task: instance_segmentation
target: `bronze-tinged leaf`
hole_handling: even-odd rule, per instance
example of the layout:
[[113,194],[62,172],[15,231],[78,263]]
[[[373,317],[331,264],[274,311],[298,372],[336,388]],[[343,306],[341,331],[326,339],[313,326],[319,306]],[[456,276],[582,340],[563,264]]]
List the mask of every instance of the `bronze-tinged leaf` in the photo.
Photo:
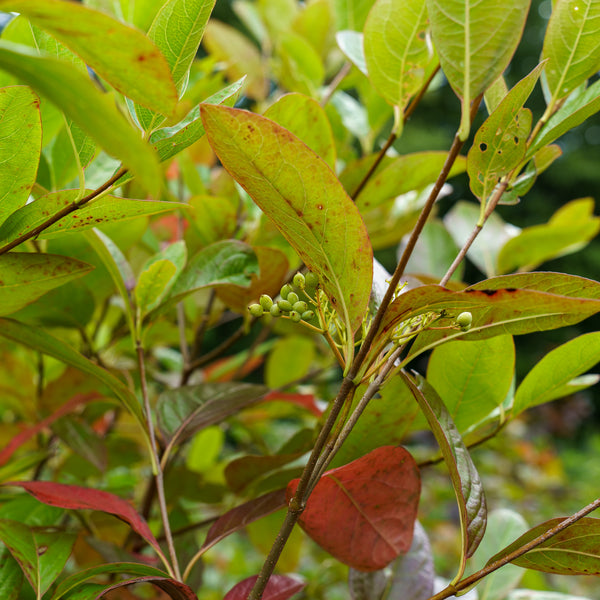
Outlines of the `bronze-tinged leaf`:
[[[305,584],[299,579],[281,575],[271,575],[262,596],[262,600],[286,600],[304,588]],[[254,576],[244,580],[236,585],[225,595],[224,600],[246,600],[256,581],[258,576]]]

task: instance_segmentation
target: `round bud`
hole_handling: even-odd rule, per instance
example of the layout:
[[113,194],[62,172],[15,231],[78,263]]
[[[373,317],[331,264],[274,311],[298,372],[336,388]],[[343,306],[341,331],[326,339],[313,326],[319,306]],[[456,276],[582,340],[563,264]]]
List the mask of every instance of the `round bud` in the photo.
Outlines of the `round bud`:
[[299,272],[294,275],[293,280],[293,285],[302,290],[305,286],[305,276],[301,273]]
[[262,294],[260,297],[259,302],[265,311],[271,310],[270,309],[273,304],[273,300],[270,296],[266,294]]
[[303,313],[308,310],[308,306],[306,302],[302,301],[298,301],[293,304],[293,310],[294,310],[302,314]]
[[457,325],[463,329],[467,329],[471,326],[472,320],[472,316],[471,312],[462,312],[456,317],[456,321]]
[[302,316],[298,311],[292,310],[289,314],[290,319],[294,322],[297,323],[301,321],[302,320]]
[[287,297],[286,299],[293,305],[297,302],[299,301],[299,295],[294,292],[290,292]]
[[287,300],[288,295],[293,289],[291,285],[289,284],[284,284],[281,289],[280,292],[281,298],[285,300],[286,298]]
[[255,317],[260,317],[264,314],[264,310],[262,306],[256,303],[249,306],[248,305],[248,309],[251,315]]
[[282,313],[281,309],[279,308],[278,304],[274,304],[269,308],[269,313],[274,317],[280,317]]
[[315,314],[314,311],[310,310],[308,310],[302,313],[302,320],[307,321],[309,321],[313,319]]
[[312,272],[308,272],[305,276],[305,286],[309,289],[314,289],[318,286],[319,282],[319,278],[316,274]]
[[286,300],[279,300],[277,304],[281,310],[281,311],[288,312],[292,310],[293,306],[290,301]]

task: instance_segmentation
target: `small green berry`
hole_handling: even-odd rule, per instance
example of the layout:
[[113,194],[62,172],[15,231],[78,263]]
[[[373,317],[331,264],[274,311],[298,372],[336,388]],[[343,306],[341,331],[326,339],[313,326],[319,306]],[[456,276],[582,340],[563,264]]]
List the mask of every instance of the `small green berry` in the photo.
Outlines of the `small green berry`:
[[315,314],[313,310],[308,310],[302,313],[302,320],[307,321],[311,321],[314,317]]
[[262,294],[260,297],[259,302],[265,311],[271,310],[270,309],[273,304],[273,300],[270,296],[266,294]]
[[260,317],[264,314],[264,310],[262,306],[260,304],[254,303],[249,306],[248,309],[251,315],[255,317]]
[[290,292],[294,291],[293,290],[292,286],[289,284],[284,284],[281,289],[280,291],[280,295],[282,299],[286,300]]
[[293,306],[290,301],[286,300],[279,300],[277,304],[282,311],[287,312],[291,311],[293,307]]
[[315,273],[311,272],[307,272],[305,276],[305,284],[306,288],[310,289],[314,289],[318,286],[319,282],[319,278],[318,277]]
[[306,302],[302,301],[298,301],[293,304],[293,310],[294,310],[302,314],[303,313],[308,310],[308,306]]
[[472,321],[472,316],[471,312],[461,312],[456,318],[456,323],[461,329],[466,330],[470,328]]
[[274,304],[269,308],[269,313],[274,317],[280,317],[282,313],[281,309],[279,308],[278,304]]
[[293,285],[302,290],[305,288],[305,276],[301,273],[299,272],[294,275],[293,280]]
[[299,301],[299,295],[294,292],[290,292],[287,297],[286,299],[293,305],[297,302]]
[[288,315],[293,322],[297,323],[301,321],[302,320],[302,316],[298,311],[292,310]]

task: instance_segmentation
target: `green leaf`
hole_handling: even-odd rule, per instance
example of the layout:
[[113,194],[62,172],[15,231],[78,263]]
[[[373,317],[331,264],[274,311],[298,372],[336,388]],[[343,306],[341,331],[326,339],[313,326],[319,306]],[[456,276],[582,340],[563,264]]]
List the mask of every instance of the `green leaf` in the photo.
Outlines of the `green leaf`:
[[83,372],[93,376],[107,386],[139,422],[144,432],[146,431],[145,420],[143,416],[139,402],[133,392],[118,379],[106,370],[97,365],[65,343],[47,333],[39,328],[35,328],[11,319],[0,318],[0,335],[15,342],[26,346],[34,350],[53,357],[64,363],[75,367]]
[[247,287],[251,284],[251,274],[258,274],[258,261],[254,252],[251,247],[237,240],[225,240],[209,245],[194,256],[178,278],[171,291],[169,302],[178,301],[185,296],[197,290],[208,287],[231,284]]
[[554,106],[556,102],[568,94],[600,69],[600,2],[596,0],[560,0],[553,8],[551,17],[546,31],[542,53],[542,59],[548,59],[546,74],[547,83],[552,99],[549,105]]
[[[587,517],[581,519],[522,556],[511,562],[522,567],[549,573],[568,575],[600,575],[600,519]],[[560,524],[565,519],[555,518],[534,527],[490,559],[487,564],[496,561]]]
[[507,175],[520,164],[526,153],[528,137],[531,131],[532,117],[531,111],[522,108],[532,91],[540,75],[544,64],[540,64],[512,88],[476,133],[472,146],[468,154],[468,170],[470,181],[470,187],[474,195],[482,201],[486,200],[503,177]]
[[306,39],[294,32],[285,32],[280,35],[276,51],[279,61],[273,65],[274,72],[280,81],[281,86],[285,89],[302,93],[312,96],[316,95],[319,87],[323,84],[325,73],[324,66],[318,53]]
[[47,31],[80,56],[98,75],[106,80],[117,90],[144,106],[168,115],[174,111],[177,100],[177,93],[165,58],[149,39],[141,32],[103,13],[78,4],[59,2],[51,0],[0,0],[0,10],[17,12],[28,17],[34,24]]
[[[87,203],[43,231],[38,237],[46,239],[59,237],[66,233],[73,233],[99,226],[108,223],[127,220],[146,215],[159,214],[181,208],[188,208],[185,204],[170,202],[137,200],[112,196],[103,196]],[[45,195],[15,211],[0,227],[0,243],[9,242],[30,231],[43,223],[62,209],[78,201],[82,194],[77,190],[62,190]]]
[[443,71],[456,94],[462,101],[462,118],[459,136],[464,141],[468,137],[470,126],[470,106],[472,101],[486,90],[503,72],[509,63],[521,37],[529,6],[531,0],[509,0],[499,3],[494,0],[427,0],[427,5],[434,43]]
[[[162,53],[167,61],[175,87],[179,96],[183,94],[187,85],[190,69],[199,47],[207,23],[216,0],[170,0],[161,7],[148,32],[148,37]],[[136,112],[138,119],[144,130],[152,129],[165,120],[154,112],[136,106]]]
[[499,273],[505,273],[518,269],[522,271],[531,271],[546,261],[575,252],[586,246],[589,241],[597,235],[600,230],[600,218],[593,217],[594,201],[589,198],[576,200],[565,205],[555,213],[548,223],[529,227],[522,230],[520,234],[508,241],[499,252],[497,260]]
[[50,600],[58,600],[85,582],[99,575],[118,574],[126,574],[140,576],[169,576],[165,572],[154,567],[138,563],[110,563],[85,569],[71,575],[59,583]]
[[552,115],[536,137],[529,149],[527,156],[531,157],[536,151],[557,139],[565,133],[575,127],[600,110],[600,81],[596,81],[586,89],[580,93],[574,92],[567,98],[558,111]]
[[0,520],[0,539],[4,543],[20,566],[36,594],[41,597],[62,571],[74,545],[76,535],[63,532],[47,532],[32,529],[21,523],[9,520]]
[[368,76],[366,61],[363,46],[363,34],[360,32],[349,30],[336,32],[336,40],[340,49],[345,55],[364,75]]
[[25,204],[36,178],[42,139],[42,132],[38,97],[28,87],[22,86],[0,88],[0,121],[2,125],[2,135],[0,139],[0,163],[3,167],[0,171],[0,224],[13,212]]
[[423,85],[427,76],[427,71],[434,55],[429,40],[427,6],[425,0],[406,0],[402,2],[391,0],[378,0],[371,9],[364,28],[364,49],[369,78],[375,88],[389,104],[404,109],[408,101]]
[[281,388],[294,381],[301,378],[308,373],[314,359],[315,348],[312,340],[304,336],[286,336],[278,339],[268,357],[265,366],[265,384],[272,389]]
[[177,272],[177,268],[174,263],[166,259],[161,259],[153,263],[140,274],[135,290],[135,299],[136,305],[142,314],[155,307],[169,290],[174,282]]
[[204,473],[215,467],[219,455],[223,447],[225,434],[221,428],[215,425],[203,429],[194,435],[188,448],[186,458],[186,465],[189,470],[196,473]]
[[151,193],[156,196],[162,184],[162,176],[156,155],[153,150],[128,123],[115,106],[111,96],[101,93],[89,78],[65,63],[55,59],[42,57],[26,46],[22,46],[0,41],[0,69],[4,69],[17,76],[39,93],[45,96],[102,146],[106,152],[122,161]]
[[[515,511],[507,509],[498,509],[489,513],[486,530],[486,534],[472,560],[471,565],[473,572],[484,568],[488,557],[496,552],[498,547],[503,547],[513,539],[527,531],[528,526],[524,518]],[[510,590],[516,587],[524,574],[524,570],[509,564],[489,575],[477,585],[478,600],[504,600]]]
[[362,31],[364,27],[369,11],[374,3],[374,0],[334,0],[334,10],[336,18],[336,29],[341,30],[346,29],[356,31]]
[[284,127],[302,141],[325,161],[333,171],[336,161],[336,151],[333,135],[329,121],[323,108],[313,99],[298,93],[293,93],[285,95],[267,109],[264,116]]
[[3,548],[0,552],[0,596],[5,600],[19,600],[21,590],[23,581],[23,573],[18,564],[6,548]]
[[482,539],[486,528],[487,513],[486,502],[482,484],[475,466],[465,445],[451,417],[435,389],[423,378],[417,374],[416,381],[407,374],[401,373],[404,379],[427,420],[439,446],[451,479],[456,497],[460,516],[462,545],[461,554],[461,564],[454,582],[462,577],[466,559],[474,553]]
[[357,209],[327,165],[298,139],[280,126],[265,118],[238,110],[205,105],[201,110],[209,140],[223,164],[252,197],[259,206],[273,221],[294,248],[308,268],[319,276],[325,290],[348,330],[355,331],[362,322],[369,298],[372,278],[372,252],[366,230]]
[[502,335],[487,339],[472,342],[456,341],[446,343],[436,348],[431,355],[427,370],[427,380],[439,394],[459,431],[465,431],[483,419],[502,404],[511,386],[514,374],[515,362],[515,349],[511,336]]
[[534,366],[517,389],[513,406],[513,412],[515,416],[529,408],[555,399],[573,392],[569,388],[569,383],[579,376],[595,366],[600,360],[600,332],[593,332],[575,338],[549,352]]
[[8,252],[0,256],[0,315],[6,315],[14,312],[33,302],[47,292],[69,281],[84,275],[92,269],[90,265],[68,257],[49,254]]

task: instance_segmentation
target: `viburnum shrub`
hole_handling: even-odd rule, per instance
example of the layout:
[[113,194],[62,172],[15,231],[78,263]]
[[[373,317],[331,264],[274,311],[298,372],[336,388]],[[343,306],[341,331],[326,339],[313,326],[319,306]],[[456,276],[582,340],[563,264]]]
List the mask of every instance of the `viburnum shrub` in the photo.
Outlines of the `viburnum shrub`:
[[[493,437],[525,410],[592,385],[597,378],[584,374],[600,360],[600,333],[586,333],[552,349],[517,383],[513,336],[573,325],[600,311],[600,282],[569,274],[535,271],[543,262],[584,247],[600,229],[591,198],[565,201],[548,222],[520,230],[499,218],[498,204],[515,213],[538,176],[562,154],[556,140],[600,110],[600,81],[588,84],[600,67],[600,1],[555,0],[536,67],[510,88],[504,77],[523,33],[530,0],[240,0],[215,7],[221,20],[210,19],[216,0],[84,0],[0,0],[6,23],[0,41],[0,417],[2,421],[0,460],[0,599],[213,598],[283,600],[292,596],[383,600],[441,600],[479,587],[487,600],[543,598],[532,591],[516,590],[525,568],[558,575],[600,573],[600,521],[588,516],[600,503],[592,498],[579,512],[528,528],[515,512],[490,513],[495,538],[484,537],[488,518],[483,486],[468,449]],[[425,526],[433,507],[419,503],[422,471],[435,462],[444,462],[459,515],[453,577],[436,588],[432,547]],[[432,90],[461,106],[449,150],[402,153],[402,130],[409,132]],[[436,203],[449,178],[466,173],[473,197],[448,204],[442,220]],[[330,593],[327,579],[340,563],[349,566],[348,589]],[[373,256],[373,251],[397,250],[397,262],[389,274]],[[542,89],[546,108],[536,116],[525,105],[537,85]],[[485,278],[469,285],[461,280],[467,258]],[[321,549],[297,532],[297,524]]]

